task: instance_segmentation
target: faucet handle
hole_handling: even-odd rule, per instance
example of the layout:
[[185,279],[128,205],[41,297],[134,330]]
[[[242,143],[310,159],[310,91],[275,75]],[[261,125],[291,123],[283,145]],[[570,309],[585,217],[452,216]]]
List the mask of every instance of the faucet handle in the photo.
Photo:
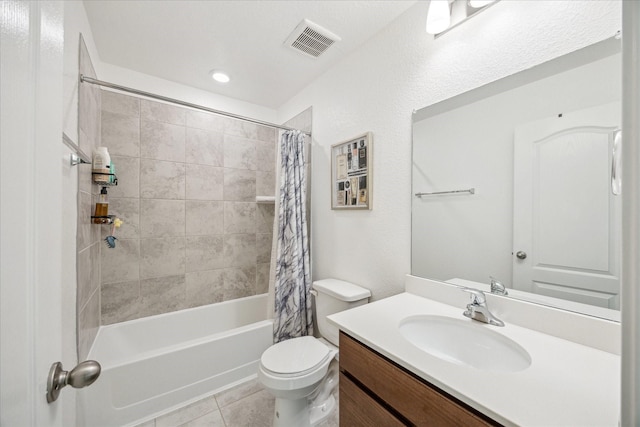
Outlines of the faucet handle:
[[471,303],[474,304],[481,305],[486,303],[486,301],[485,294],[480,290],[473,288],[466,287],[462,287],[461,290],[469,293],[471,298]]

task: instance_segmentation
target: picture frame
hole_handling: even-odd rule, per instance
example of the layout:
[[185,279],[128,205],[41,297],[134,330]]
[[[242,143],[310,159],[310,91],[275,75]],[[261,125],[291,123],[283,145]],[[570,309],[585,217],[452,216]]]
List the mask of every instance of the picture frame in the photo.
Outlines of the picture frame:
[[373,184],[372,179],[372,153],[373,137],[371,132],[366,132],[357,136],[331,146],[331,209],[336,210],[364,209],[368,210],[372,209]]

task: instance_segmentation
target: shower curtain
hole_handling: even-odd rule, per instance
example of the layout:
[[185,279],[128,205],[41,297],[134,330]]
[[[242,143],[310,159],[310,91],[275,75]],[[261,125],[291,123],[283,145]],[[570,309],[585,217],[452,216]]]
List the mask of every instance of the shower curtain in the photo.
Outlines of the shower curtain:
[[301,131],[287,131],[282,134],[280,145],[280,179],[275,266],[274,307],[274,341],[277,342],[296,337],[313,334],[312,309],[310,291],[311,283],[306,211],[306,181],[304,147],[305,137]]

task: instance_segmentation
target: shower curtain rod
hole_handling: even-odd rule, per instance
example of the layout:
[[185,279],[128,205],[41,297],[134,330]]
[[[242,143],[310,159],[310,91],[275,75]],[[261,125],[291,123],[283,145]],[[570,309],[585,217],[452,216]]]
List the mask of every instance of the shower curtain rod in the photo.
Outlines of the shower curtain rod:
[[[87,77],[81,74],[80,77],[80,82],[102,86],[113,89],[167,102],[187,107],[233,118],[277,129],[286,130],[299,130],[289,127],[275,124],[230,113],[171,98],[131,88]],[[301,131],[305,135],[311,136],[311,132]]]

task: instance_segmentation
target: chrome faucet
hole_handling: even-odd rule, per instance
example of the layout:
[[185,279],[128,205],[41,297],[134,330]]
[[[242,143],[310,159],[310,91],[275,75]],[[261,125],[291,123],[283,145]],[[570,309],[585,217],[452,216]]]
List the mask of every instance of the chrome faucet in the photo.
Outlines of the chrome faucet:
[[504,326],[504,322],[494,316],[489,310],[487,306],[485,295],[482,291],[472,288],[464,287],[460,290],[470,293],[471,301],[466,307],[466,309],[463,313],[463,315],[471,319],[497,326]]
[[503,283],[491,276],[490,277],[491,281],[490,285],[491,293],[505,296],[509,294],[508,293]]

